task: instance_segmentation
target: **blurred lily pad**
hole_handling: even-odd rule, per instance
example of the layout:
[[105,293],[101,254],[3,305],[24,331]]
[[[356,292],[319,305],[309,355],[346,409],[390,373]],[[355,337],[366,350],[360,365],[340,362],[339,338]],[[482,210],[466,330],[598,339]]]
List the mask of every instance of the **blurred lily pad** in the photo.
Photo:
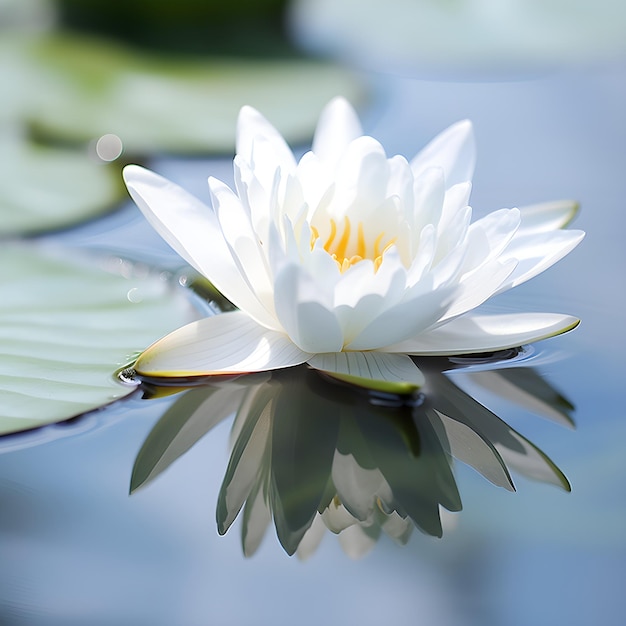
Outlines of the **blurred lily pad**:
[[586,0],[508,0],[504,2],[479,0],[342,0],[293,0],[289,17],[295,39],[306,48],[326,55],[333,54],[368,69],[427,75],[444,73],[454,76],[478,74],[509,76],[518,72],[526,73],[549,68],[622,58],[626,52],[626,4],[615,0],[598,0],[592,3]]
[[123,385],[116,378],[113,372],[133,359],[140,350],[163,334],[188,321],[192,316],[187,299],[162,279],[153,275],[124,277],[120,272],[112,273],[79,259],[71,261],[30,246],[6,245],[0,250],[0,434],[12,433],[71,418],[114,401],[131,393],[135,387]]
[[0,137],[0,161],[4,164],[0,171],[0,237],[24,234],[30,234],[67,227],[79,222],[96,217],[108,211],[125,196],[118,168],[89,158],[86,151],[82,151],[40,146],[26,141],[14,135]]
[[77,142],[89,141],[106,134],[114,134],[120,138],[127,153],[140,154],[157,152],[186,153],[232,152],[234,148],[236,117],[241,106],[248,104],[260,109],[291,142],[310,140],[321,107],[332,97],[341,94],[353,100],[362,92],[353,74],[328,63],[298,59],[249,60],[218,57],[159,56],[139,52],[114,43],[61,35],[35,38],[21,48],[31,67],[31,94],[26,99],[24,115],[40,138]]

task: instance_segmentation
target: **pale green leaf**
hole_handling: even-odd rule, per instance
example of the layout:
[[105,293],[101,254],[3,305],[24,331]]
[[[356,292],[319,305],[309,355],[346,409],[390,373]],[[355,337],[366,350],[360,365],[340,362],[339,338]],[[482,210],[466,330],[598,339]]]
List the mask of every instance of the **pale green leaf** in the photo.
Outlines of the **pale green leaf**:
[[125,195],[119,168],[99,161],[85,150],[81,151],[39,146],[15,135],[0,137],[0,159],[3,165],[0,169],[0,236],[30,234],[67,227],[110,211]]
[[181,58],[149,55],[115,44],[64,36],[35,39],[25,50],[31,69],[31,96],[26,104],[26,114],[38,132],[46,136],[80,142],[89,141],[109,133],[119,136],[127,153],[145,153],[163,151],[185,153],[230,152],[234,150],[236,117],[241,107],[247,104],[260,109],[290,141],[308,141],[312,135],[319,112],[330,98],[340,94],[352,100],[360,98],[361,90],[353,76],[344,69],[322,62],[291,59],[250,60],[209,57]]
[[130,362],[143,347],[191,317],[190,305],[164,281],[154,276],[135,276],[128,278],[104,271],[83,258],[68,260],[33,247],[10,245],[0,249],[0,434],[15,432],[70,418],[112,402],[131,393],[136,387],[121,384],[115,375],[116,370]]

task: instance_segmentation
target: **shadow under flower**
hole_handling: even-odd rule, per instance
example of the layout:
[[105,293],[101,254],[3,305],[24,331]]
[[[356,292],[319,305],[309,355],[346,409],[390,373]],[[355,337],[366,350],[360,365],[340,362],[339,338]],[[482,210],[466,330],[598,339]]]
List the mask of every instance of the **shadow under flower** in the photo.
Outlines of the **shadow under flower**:
[[[255,553],[272,521],[285,552],[305,557],[314,552],[326,529],[338,535],[343,550],[353,558],[366,554],[383,532],[402,545],[407,542],[414,527],[431,536],[443,536],[442,511],[459,512],[462,506],[453,471],[454,458],[471,466],[491,482],[512,492],[515,488],[510,471],[570,490],[566,477],[542,451],[455,384],[444,372],[473,366],[464,375],[537,414],[571,426],[571,405],[532,368],[525,366],[501,367],[503,354],[484,359],[469,357],[421,359],[418,364],[427,379],[421,394],[406,396],[369,392],[329,380],[305,366],[227,380],[212,379],[211,383],[186,390],[164,414],[147,438],[137,456],[131,478],[131,493],[150,482],[218,423],[235,413],[231,436],[232,451],[217,502],[218,532],[224,535],[241,512],[243,552],[249,556]],[[146,385],[147,395],[177,392],[181,389]]]

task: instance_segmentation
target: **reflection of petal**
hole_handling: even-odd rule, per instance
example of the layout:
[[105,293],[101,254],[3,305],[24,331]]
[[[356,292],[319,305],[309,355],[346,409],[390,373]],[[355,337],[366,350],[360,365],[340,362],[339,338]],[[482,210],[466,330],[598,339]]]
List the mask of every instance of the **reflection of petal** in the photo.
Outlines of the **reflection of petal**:
[[[277,371],[260,383],[258,377],[242,377],[217,387],[195,389],[180,397],[156,426],[138,456],[132,482],[137,487],[160,472],[225,415],[238,409],[231,435],[233,448],[218,499],[216,517],[220,534],[225,533],[242,510],[242,548],[247,557],[255,553],[272,521],[285,552],[305,558],[316,549],[326,528],[337,534],[343,550],[355,559],[369,551],[383,532],[401,545],[407,542],[414,526],[430,535],[442,536],[447,513],[461,510],[461,502],[452,470],[452,457],[472,466],[494,484],[513,490],[509,467],[529,477],[570,489],[566,478],[544,453],[453,383],[443,370],[458,369],[477,358],[458,357],[453,361],[443,358],[425,357],[417,360],[425,375],[424,396],[395,396],[389,393],[356,391],[353,387],[331,384],[307,366]],[[535,373],[526,378],[513,368],[508,375],[509,387],[503,387],[512,398],[540,396],[537,402],[551,406],[561,397]],[[486,373],[469,371],[463,375],[470,377]],[[504,376],[509,370],[500,369],[497,374]]]
[[[364,521],[370,517],[376,502],[376,497],[382,497],[386,501],[391,501],[392,495],[389,490],[380,471],[376,468],[368,469],[359,466],[352,455],[344,455],[336,451],[333,462],[332,473],[333,482],[341,501],[351,515],[360,521]],[[389,493],[382,494],[383,490]]]
[[[433,372],[429,379],[429,404],[436,407],[437,413],[440,417],[446,417],[465,425],[491,447],[495,449],[506,465],[510,464],[521,473],[529,477],[560,486],[569,491],[570,487],[566,478],[554,463],[540,450],[493,413],[468,395],[451,382],[444,374]],[[485,464],[485,456],[459,451],[472,466],[492,481],[493,467]]]
[[[406,544],[411,534],[412,534],[413,526],[410,519],[401,516],[394,510],[390,515],[386,516],[382,522],[381,527],[384,532],[398,543],[402,545]],[[446,509],[440,509],[440,515],[443,523],[445,514],[449,514]]]
[[504,443],[498,443],[494,444],[507,464],[524,476],[560,487],[567,491],[571,491],[570,483],[565,476],[549,457],[533,444],[513,429],[508,429],[518,445],[510,447]]
[[338,534],[350,527],[354,525],[358,525],[359,520],[352,516],[337,498],[334,498],[321,515],[326,527],[333,533]]
[[164,414],[147,438],[137,456],[132,471],[130,490],[133,492],[152,480],[189,449],[211,429],[217,424],[236,411],[246,391],[246,386],[239,386],[234,380],[229,386],[218,388],[203,388],[195,389],[185,394]]
[[245,556],[252,556],[257,550],[272,520],[272,513],[267,503],[265,493],[266,487],[265,480],[258,480],[251,491],[244,508],[242,528],[242,543]]
[[327,529],[322,519],[321,515],[318,514],[313,521],[313,523],[303,537],[297,549],[297,555],[300,559],[305,560],[309,558],[317,549],[323,538]]
[[513,368],[500,369],[472,372],[468,374],[473,384],[477,384],[487,390],[502,397],[535,414],[566,426],[573,427],[574,423],[568,412],[575,408],[530,367],[517,367]]
[[245,438],[246,432],[242,433],[246,440],[244,445],[237,443],[233,452],[219,496],[218,505],[219,534],[224,534],[228,529],[249,497],[254,486],[258,479],[261,472],[262,460],[265,453],[271,430],[271,401],[265,407],[255,422],[251,432]]
[[[394,427],[390,416],[385,420],[373,410],[368,414],[362,406],[357,423],[366,441],[372,460],[384,477],[393,495],[393,502],[380,502],[382,510],[390,514],[394,509],[402,516],[409,516],[417,526],[425,532],[434,536],[441,536],[442,531],[439,513],[440,505],[452,511],[461,510],[460,498],[448,459],[443,450],[441,441],[428,421],[417,416],[413,421],[409,415],[399,415],[401,427]],[[411,449],[406,443],[413,436],[416,440],[418,450]]]
[[451,455],[472,467],[493,483],[510,491],[514,491],[513,483],[504,461],[492,443],[488,440],[483,438],[468,426],[435,410],[427,413],[434,427],[438,427],[437,420],[443,426]]
[[339,541],[342,548],[346,555],[353,559],[357,559],[364,556],[373,548],[378,538],[377,534],[373,536],[369,534],[359,525],[355,524],[345,529],[339,536]]

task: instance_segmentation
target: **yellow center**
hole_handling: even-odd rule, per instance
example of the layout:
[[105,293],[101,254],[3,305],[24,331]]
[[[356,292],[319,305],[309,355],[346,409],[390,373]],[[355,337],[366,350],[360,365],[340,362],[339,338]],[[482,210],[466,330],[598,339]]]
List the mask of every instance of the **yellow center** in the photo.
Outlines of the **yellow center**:
[[[395,243],[396,238],[392,238],[383,245],[385,232],[378,234],[372,243],[368,246],[364,233],[363,222],[358,223],[355,242],[351,238],[353,232],[349,218],[345,215],[342,233],[339,235],[337,224],[334,219],[330,218],[330,232],[323,246],[336,262],[341,272],[344,272],[352,266],[365,259],[373,260],[375,272],[379,268],[382,262],[384,253]],[[312,250],[319,237],[319,231],[311,224],[311,240],[310,244]]]

